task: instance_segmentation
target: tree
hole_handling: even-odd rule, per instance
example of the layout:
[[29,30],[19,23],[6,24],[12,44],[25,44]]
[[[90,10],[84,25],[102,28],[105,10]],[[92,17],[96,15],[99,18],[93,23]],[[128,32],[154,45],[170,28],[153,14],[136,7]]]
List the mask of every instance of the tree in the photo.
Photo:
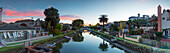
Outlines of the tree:
[[97,23],[96,26],[99,26],[101,24]]
[[52,7],[51,8],[45,9],[44,13],[46,17],[45,20],[47,23],[45,24],[50,23],[52,25],[49,25],[53,27],[54,30],[55,28],[55,27],[59,22],[60,21],[59,16],[58,10]]
[[158,23],[156,22],[158,19],[157,15],[156,17],[155,14],[154,14],[150,17],[154,20],[152,21],[156,21],[152,23],[155,31],[157,30]]
[[85,22],[81,19],[77,19],[72,22],[73,28],[77,28],[75,29],[79,28],[82,28],[84,23]]
[[109,28],[111,32],[118,31],[119,31],[118,26],[113,24],[109,27]]
[[56,30],[55,28],[54,33],[56,35],[58,35],[62,33],[61,31],[62,29],[62,25],[61,24],[57,24],[56,28],[55,26]]
[[66,31],[70,29],[69,26],[65,25],[63,25],[63,29],[61,30]]
[[102,16],[98,19],[101,21],[98,22],[103,23],[103,33],[104,31],[104,23],[107,23],[108,20],[107,15],[100,15]]

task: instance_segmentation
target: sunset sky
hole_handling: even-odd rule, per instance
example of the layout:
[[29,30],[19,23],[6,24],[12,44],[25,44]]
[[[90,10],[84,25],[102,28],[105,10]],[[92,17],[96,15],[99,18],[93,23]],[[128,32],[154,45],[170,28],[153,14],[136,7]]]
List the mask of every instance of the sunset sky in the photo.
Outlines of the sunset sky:
[[39,18],[42,20],[44,20],[45,16],[44,16],[43,12],[46,8],[53,7],[59,10],[60,17],[61,21],[59,22],[66,23],[72,23],[72,20],[77,19],[83,19],[86,25],[87,24],[95,24],[99,22],[99,18],[101,14],[107,14],[108,16],[109,22],[124,20],[129,20],[127,19],[131,16],[137,16],[138,12],[139,14],[140,12],[141,16],[145,14],[146,15],[150,15],[157,14],[157,9],[156,9],[158,5],[161,5],[162,7],[162,9],[170,9],[170,0],[0,0],[0,7],[3,7],[3,21],[6,22],[13,22],[17,20],[28,19],[29,19],[32,17],[35,19]]

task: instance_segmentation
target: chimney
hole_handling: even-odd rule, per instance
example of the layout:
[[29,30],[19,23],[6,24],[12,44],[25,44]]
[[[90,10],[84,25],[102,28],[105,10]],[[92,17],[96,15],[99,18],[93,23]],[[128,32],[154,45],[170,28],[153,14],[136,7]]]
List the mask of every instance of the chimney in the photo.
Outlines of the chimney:
[[161,6],[159,4],[158,9],[158,22],[157,20],[158,26],[158,32],[161,32],[162,28],[161,30],[162,26],[161,15]]
[[0,25],[2,25],[3,24],[2,19],[2,12],[3,10],[1,6],[0,8]]
[[140,13],[138,13],[138,20],[140,17]]

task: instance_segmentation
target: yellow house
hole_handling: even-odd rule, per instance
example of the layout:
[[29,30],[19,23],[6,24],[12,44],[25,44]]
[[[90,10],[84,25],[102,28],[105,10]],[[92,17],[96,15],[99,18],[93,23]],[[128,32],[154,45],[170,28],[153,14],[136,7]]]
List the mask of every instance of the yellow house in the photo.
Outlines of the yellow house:
[[126,22],[128,21],[119,21],[119,25],[118,29],[119,27],[119,32],[123,32],[125,30],[123,29],[128,29],[127,26]]

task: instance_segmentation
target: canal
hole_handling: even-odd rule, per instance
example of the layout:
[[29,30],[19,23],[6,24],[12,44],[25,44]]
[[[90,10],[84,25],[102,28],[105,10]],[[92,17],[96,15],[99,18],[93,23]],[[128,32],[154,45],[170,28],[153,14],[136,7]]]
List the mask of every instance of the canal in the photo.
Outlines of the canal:
[[76,35],[75,35],[70,39],[63,41],[59,43],[57,43],[55,48],[53,48],[53,53],[130,53],[120,48],[119,47],[109,43],[110,42],[105,41],[99,37],[96,37],[98,36],[92,34],[89,32],[84,32],[80,33]]

